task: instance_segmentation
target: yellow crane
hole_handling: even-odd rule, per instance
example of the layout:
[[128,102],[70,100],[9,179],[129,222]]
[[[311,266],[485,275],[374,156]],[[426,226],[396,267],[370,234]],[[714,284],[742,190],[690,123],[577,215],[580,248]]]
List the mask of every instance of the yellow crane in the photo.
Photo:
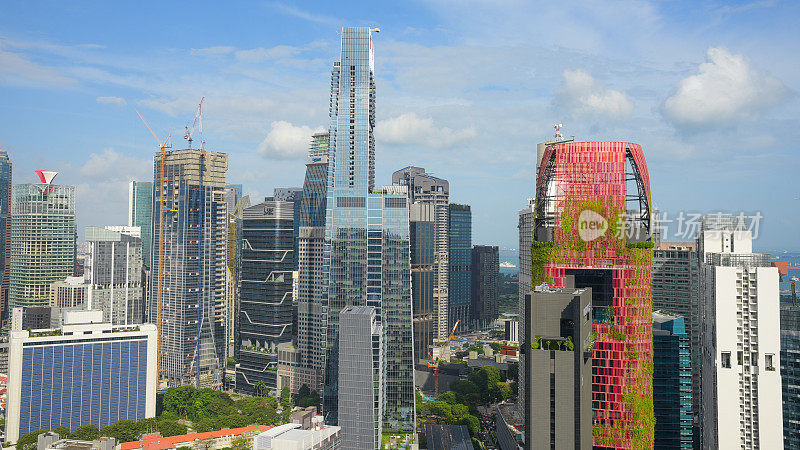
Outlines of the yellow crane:
[[171,132],[163,142],[158,138],[142,115],[136,110],[137,114],[158,143],[160,150],[160,181],[159,188],[160,192],[159,213],[160,218],[159,227],[159,258],[158,281],[157,325],[157,384],[160,385],[161,375],[160,367],[161,357],[161,347],[162,339],[161,335],[162,325],[162,311],[163,271],[164,211],[165,198],[164,179],[165,155],[165,149],[172,148],[171,139]]
[[[429,352],[428,357],[428,367],[434,369],[435,383],[435,390],[434,397],[438,399],[439,389],[439,361],[438,356],[435,360],[431,352]],[[442,346],[450,345],[449,344],[455,337],[454,333],[456,329],[460,322],[460,318],[455,324],[449,334],[447,339],[440,345]]]

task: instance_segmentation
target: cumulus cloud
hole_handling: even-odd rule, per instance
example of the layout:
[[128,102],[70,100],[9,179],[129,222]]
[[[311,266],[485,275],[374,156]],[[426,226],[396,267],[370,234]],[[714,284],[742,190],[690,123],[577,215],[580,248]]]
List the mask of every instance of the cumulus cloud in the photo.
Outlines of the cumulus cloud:
[[385,144],[408,145],[414,144],[437,148],[443,148],[450,147],[458,143],[475,137],[477,133],[475,129],[471,127],[456,130],[446,127],[437,127],[432,118],[422,118],[413,113],[406,113],[399,116],[377,123],[375,132],[377,140]]
[[111,96],[101,96],[96,98],[96,101],[101,104],[109,104],[119,106],[126,106],[126,101],[124,98]]
[[630,117],[634,107],[633,103],[623,92],[608,88],[585,71],[579,70],[566,70],[562,73],[563,81],[556,91],[554,102],[557,108],[566,111],[574,117],[589,117],[619,119],[625,119]]
[[152,161],[133,157],[121,154],[116,151],[112,148],[106,148],[100,153],[92,153],[89,158],[79,170],[81,175],[91,179],[93,182],[126,181],[134,179],[146,179],[152,177]]
[[285,121],[276,121],[271,123],[271,129],[266,136],[258,146],[258,153],[266,157],[280,159],[287,159],[305,156],[307,154],[312,134],[325,130],[321,127],[313,129],[307,126],[297,126]]
[[664,116],[677,127],[688,129],[703,127],[717,127],[731,124],[743,119],[757,117],[759,113],[778,104],[792,94],[781,81],[754,68],[743,55],[730,53],[727,49],[720,47],[712,47],[707,50],[707,62],[700,64],[697,74],[685,78],[679,82],[675,94],[665,100],[662,109]]

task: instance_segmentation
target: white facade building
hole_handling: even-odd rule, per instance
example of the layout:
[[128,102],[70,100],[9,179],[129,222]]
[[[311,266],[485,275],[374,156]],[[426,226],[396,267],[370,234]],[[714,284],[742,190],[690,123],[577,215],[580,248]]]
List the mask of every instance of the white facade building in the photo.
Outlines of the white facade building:
[[780,362],[780,336],[778,269],[770,266],[768,255],[752,254],[752,238],[749,231],[733,231],[738,228],[732,217],[705,218],[698,236],[699,254],[703,261],[703,281],[705,301],[705,318],[703,322],[702,385],[703,448],[716,449],[783,449],[783,431]]

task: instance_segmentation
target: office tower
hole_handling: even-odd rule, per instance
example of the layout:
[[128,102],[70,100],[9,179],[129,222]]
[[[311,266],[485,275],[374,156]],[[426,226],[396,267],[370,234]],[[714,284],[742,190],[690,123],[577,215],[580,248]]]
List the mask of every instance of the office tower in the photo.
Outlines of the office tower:
[[365,449],[378,449],[381,445],[383,413],[384,376],[388,375],[383,365],[384,351],[382,340],[383,333],[374,307],[356,306],[348,306],[340,311],[339,372],[339,425],[342,429],[342,449],[360,450]]
[[654,412],[656,421],[655,426],[655,442],[654,449],[693,449],[692,397],[690,351],[689,337],[686,330],[684,318],[656,310],[653,314],[653,359],[654,363],[653,384]]
[[66,426],[72,430],[85,425],[95,425],[100,428],[125,419],[134,421],[155,416],[157,380],[156,369],[156,327],[151,324],[127,327],[117,327],[101,321],[102,313],[98,311],[68,311],[62,329],[41,332],[11,331],[9,335],[9,353],[8,396],[6,422],[6,442],[14,442],[27,432],[38,430],[52,430],[59,426]]
[[196,149],[183,149],[157,153],[154,158],[153,226],[148,305],[148,321],[157,324],[159,330],[160,380],[171,386],[192,384],[198,387],[221,387],[222,371],[226,360],[226,295],[227,221],[224,194],[227,154]]
[[435,313],[434,290],[435,267],[434,265],[435,217],[433,204],[414,203],[409,206],[411,257],[413,334],[415,358],[419,362],[426,360],[437,335],[436,331],[437,317]]
[[9,241],[11,229],[12,164],[6,151],[0,149],[0,322],[5,321],[9,317],[8,302],[9,286],[10,264],[10,245]]
[[410,245],[407,189],[403,186],[384,186],[376,190],[374,185],[375,160],[374,139],[375,107],[374,60],[370,28],[344,28],[342,32],[341,61],[333,64],[330,109],[331,113],[326,225],[323,263],[326,291],[323,299],[325,336],[323,344],[326,367],[324,373],[323,411],[327,422],[335,425],[338,419],[339,313],[347,305],[376,307],[384,335],[386,378],[384,425],[391,429],[413,431],[415,426],[413,370],[413,344],[410,281]]
[[776,449],[783,448],[783,429],[780,364],[780,322],[778,268],[771,267],[769,255],[752,253],[752,233],[741,227],[736,218],[724,215],[703,217],[698,235],[698,253],[703,263],[702,281],[705,308],[702,359],[702,448],[722,449],[735,448],[753,449],[762,448]]
[[142,281],[141,277],[142,267],[142,240],[133,233],[114,231],[114,227],[86,227],[86,241],[91,248],[86,269],[86,278],[89,284],[89,309],[102,310],[104,315],[104,321],[117,325],[135,324],[142,323],[144,310]]
[[231,190],[236,193],[235,194],[236,199],[239,199],[243,197],[243,185],[241,184],[226,184],[225,186],[226,192],[227,190]]
[[236,334],[238,330],[239,278],[239,268],[241,260],[241,231],[243,210],[250,207],[249,196],[241,197],[242,185],[226,185],[224,196],[227,212],[227,248],[226,271],[226,292],[227,340],[229,347],[229,353],[234,355],[238,360],[238,346],[234,344],[238,339]]
[[330,140],[330,134],[326,132],[313,134],[306,168],[299,219],[298,246],[297,327],[297,355],[298,363],[295,367],[295,379],[306,380],[309,388],[322,393],[322,375],[324,368],[324,353],[322,345],[324,332],[322,324],[323,315],[322,302],[324,289],[323,282],[323,264],[328,167],[328,156]]
[[[432,293],[433,297],[434,339],[440,341],[446,340],[452,327],[448,327],[449,281],[449,182],[441,178],[435,177],[425,172],[424,168],[410,166],[395,172],[392,176],[392,184],[408,186],[410,204],[419,203],[433,206],[434,221],[433,258],[431,263],[433,271],[433,280]],[[423,352],[418,358],[423,360],[427,352]],[[412,280],[412,289],[416,290]]]
[[139,227],[141,235],[142,259],[144,265],[148,266],[150,262],[152,227],[153,197],[153,182],[130,181],[129,184],[129,199],[128,222],[128,227]]
[[780,369],[782,381],[783,421],[784,444],[786,448],[800,448],[800,307],[796,306],[783,304],[780,308],[781,336]]
[[275,392],[277,383],[278,344],[291,342],[293,334],[292,273],[295,269],[296,259],[293,248],[293,225],[294,219],[292,203],[283,201],[265,201],[244,210],[242,225],[242,254],[240,272],[239,322],[238,363],[236,370],[236,386],[239,391],[262,395],[266,394],[260,390],[262,385],[271,392]]
[[686,331],[689,338],[691,358],[692,382],[692,413],[695,438],[699,447],[700,433],[700,383],[702,334],[702,309],[700,287],[700,260],[697,254],[695,242],[670,243],[655,244],[653,254],[653,308],[683,317]]
[[52,328],[51,323],[51,315],[54,308],[47,306],[33,306],[29,307],[19,307],[13,308],[10,315],[11,319],[11,323],[10,330],[15,331],[25,330],[29,328],[33,330]]
[[21,306],[37,306],[49,304],[51,284],[73,275],[75,268],[76,238],[75,205],[75,194],[76,190],[74,186],[58,186],[51,183],[58,172],[36,171],[41,183],[16,184],[13,188],[12,218],[10,247],[9,308]]
[[471,285],[472,218],[470,205],[449,204],[449,286],[448,325],[451,329],[460,321],[456,331],[470,331]]
[[591,288],[577,289],[572,287],[560,288],[538,286],[525,295],[526,314],[523,346],[527,355],[523,369],[527,383],[524,400],[525,432],[526,449],[592,449],[592,360],[588,351],[592,345]]
[[69,308],[79,306],[86,307],[89,294],[89,285],[83,277],[67,277],[62,280],[57,281],[51,284],[50,291],[50,301],[48,305],[63,308]]
[[[519,246],[518,283],[519,329],[524,330],[526,325],[524,321],[525,313],[525,295],[532,290],[531,281],[531,244],[533,239],[534,217],[534,212],[535,198],[527,198],[527,208],[519,210],[518,214]],[[518,372],[518,386],[517,409],[523,412],[525,394],[524,390],[526,385],[524,375],[524,369]],[[519,352],[519,367],[525,367],[525,352]]]
[[[274,188],[273,198],[267,198],[267,200],[271,200],[285,202],[291,202],[295,218],[299,218],[301,214],[302,205],[303,189],[295,187],[287,187],[283,188]],[[295,220],[293,225],[294,247],[295,256],[297,254],[299,242],[299,234],[300,222],[299,220]]]
[[471,259],[471,305],[470,316],[474,329],[483,329],[490,326],[493,321],[498,318],[499,298],[499,247],[477,245],[472,248]]
[[[641,145],[623,142],[570,142],[546,144],[539,163],[535,204],[534,235],[531,256],[532,287],[544,282],[555,287],[564,287],[567,276],[573,276],[577,288],[592,287],[593,328],[597,338],[592,351],[593,366],[592,395],[594,420],[593,433],[595,446],[623,449],[653,446],[651,282],[652,244],[649,240],[651,198],[648,174]],[[628,233],[638,229],[643,233]]]

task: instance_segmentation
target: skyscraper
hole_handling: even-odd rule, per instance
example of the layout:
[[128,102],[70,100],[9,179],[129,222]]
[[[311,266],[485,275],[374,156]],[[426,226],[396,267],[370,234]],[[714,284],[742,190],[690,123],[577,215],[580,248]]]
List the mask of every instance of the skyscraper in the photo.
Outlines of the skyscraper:
[[654,449],[693,449],[692,413],[692,387],[689,338],[685,328],[683,317],[672,315],[656,310],[653,314],[653,349],[654,371],[653,379],[654,412],[656,420]]
[[[392,176],[392,183],[408,186],[410,204],[418,203],[432,205],[434,217],[433,228],[433,260],[429,263],[433,270],[433,287],[432,285],[434,339],[440,341],[447,339],[450,329],[448,325],[449,283],[449,181],[428,174],[424,168],[410,166],[395,172]],[[425,352],[417,358],[425,358]]]
[[383,365],[385,348],[382,342],[383,333],[374,307],[348,306],[341,310],[340,317],[341,334],[339,376],[339,394],[341,410],[339,420],[342,431],[342,450],[350,450],[375,449],[380,448],[382,435],[384,380],[386,369]]
[[420,203],[415,203],[409,206],[410,222],[411,266],[413,307],[412,308],[415,358],[419,361],[426,360],[436,337],[436,318],[434,304],[434,263],[435,217],[433,205]]
[[[521,334],[526,329],[525,318],[525,295],[532,290],[531,281],[531,245],[533,237],[534,219],[534,212],[535,198],[527,198],[528,204],[526,208],[519,210],[518,215],[519,244],[518,285],[519,327]],[[518,394],[517,407],[519,411],[523,411],[524,407],[525,390],[526,386],[524,369],[518,372]],[[525,367],[525,352],[519,352],[519,367]]]
[[750,449],[783,448],[782,387],[780,369],[780,323],[778,269],[771,266],[769,255],[752,253],[752,235],[736,218],[725,215],[703,217],[698,235],[698,253],[703,263],[702,283],[705,309],[702,354],[702,448],[720,449],[737,448]]
[[11,229],[12,164],[6,151],[0,149],[0,323],[10,317],[8,298],[9,291],[10,259],[10,245],[9,241]]
[[142,248],[142,261],[145,266],[149,266],[150,260],[152,225],[153,197],[153,182],[130,181],[129,184],[129,195],[128,226],[140,228]]
[[268,391],[262,390],[261,385],[272,392],[276,392],[278,344],[291,342],[293,334],[292,277],[296,262],[294,250],[293,226],[294,218],[292,202],[266,201],[244,210],[242,229],[242,260],[240,270],[240,290],[238,358],[236,387],[239,391],[262,395],[266,395]]
[[86,269],[86,278],[89,284],[89,309],[103,310],[104,321],[115,325],[142,324],[144,307],[143,302],[143,289],[141,281],[142,261],[142,242],[140,238],[126,233],[98,227],[86,227],[86,241],[90,247],[88,262]]
[[567,277],[573,276],[575,287],[592,287],[593,325],[596,341],[592,349],[593,370],[592,388],[594,446],[620,449],[647,448],[653,445],[651,276],[652,244],[649,240],[651,199],[648,173],[641,145],[624,142],[569,142],[546,144],[540,158],[536,188],[534,230],[531,257],[532,287],[543,283],[564,288]]
[[781,333],[780,338],[781,344],[780,367],[782,382],[783,420],[784,443],[786,448],[800,448],[800,307],[786,304],[782,304],[780,308]]
[[54,282],[63,280],[74,273],[76,248],[75,194],[76,190],[74,186],[58,186],[51,183],[58,172],[37,171],[41,182],[14,185],[14,200],[12,207],[10,270],[9,285],[9,308],[24,306],[43,306],[49,304],[50,286]]
[[474,328],[481,329],[488,327],[498,317],[499,301],[499,248],[495,246],[487,246],[477,245],[472,248],[471,259],[471,299],[470,318]]
[[221,387],[222,371],[226,358],[226,295],[227,217],[224,195],[227,154],[196,149],[168,150],[154,156],[154,185],[160,187],[153,192],[153,226],[148,321],[158,324],[159,332],[160,378],[171,386],[191,384],[200,387]]
[[328,168],[328,155],[330,140],[330,133],[317,133],[312,136],[311,146],[307,162],[299,220],[298,257],[297,338],[298,364],[296,371],[297,378],[310,380],[309,388],[322,393],[322,374],[324,369],[323,332],[323,266]]
[[330,109],[330,143],[324,257],[325,296],[323,300],[325,337],[324,342],[325,361],[323,411],[327,421],[334,424],[338,421],[339,327],[339,313],[347,306],[371,306],[377,308],[384,338],[386,364],[386,388],[384,414],[384,424],[391,429],[413,431],[415,426],[413,367],[412,311],[410,285],[410,253],[407,190],[401,186],[386,186],[376,190],[374,181],[375,163],[374,127],[375,123],[375,99],[374,56],[370,28],[343,28],[341,38],[341,60],[335,63],[332,72]]
[[470,205],[456,204],[449,204],[449,284],[448,325],[451,329],[460,321],[457,331],[470,330],[471,286],[472,219]]
[[592,449],[592,395],[591,391],[592,361],[587,352],[591,345],[592,320],[591,315],[591,288],[577,289],[573,287],[557,288],[538,286],[524,296],[526,314],[523,344],[527,355],[526,362],[521,371],[526,373],[527,385],[523,401],[525,421],[525,441],[527,449]]
[[695,242],[675,242],[657,244],[654,248],[653,257],[653,308],[683,317],[685,329],[689,339],[691,356],[692,384],[692,413],[695,438],[699,447],[700,411],[700,383],[702,339],[702,308],[700,290],[700,259],[697,254]]

